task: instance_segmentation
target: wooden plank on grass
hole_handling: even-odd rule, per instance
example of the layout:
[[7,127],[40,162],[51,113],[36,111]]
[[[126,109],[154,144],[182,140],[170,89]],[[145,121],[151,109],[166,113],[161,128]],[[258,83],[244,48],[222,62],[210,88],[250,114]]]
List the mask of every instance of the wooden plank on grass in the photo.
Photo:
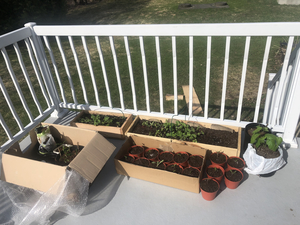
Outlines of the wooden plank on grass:
[[[166,94],[165,99],[166,97],[166,101],[174,100],[174,95],[168,94]],[[179,100],[183,100],[183,95],[178,95],[177,98]]]
[[[202,108],[200,102],[193,86],[193,107],[192,105],[193,114],[196,115],[201,112],[202,112]],[[184,94],[187,105],[189,105],[189,85],[183,85],[182,87]]]

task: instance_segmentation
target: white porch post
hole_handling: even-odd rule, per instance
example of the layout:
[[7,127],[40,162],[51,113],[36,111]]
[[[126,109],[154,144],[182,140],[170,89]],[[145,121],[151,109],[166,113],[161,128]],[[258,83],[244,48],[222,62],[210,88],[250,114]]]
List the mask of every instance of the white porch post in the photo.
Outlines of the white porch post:
[[54,107],[54,111],[51,115],[52,117],[56,117],[60,118],[64,116],[68,111],[68,110],[60,108],[59,103],[60,102],[59,97],[53,82],[50,70],[48,67],[46,56],[41,43],[34,31],[33,28],[36,24],[37,23],[32,22],[28,23],[27,22],[24,26],[30,28],[32,33],[32,40],[34,47],[36,50],[36,57],[43,77],[51,100]]

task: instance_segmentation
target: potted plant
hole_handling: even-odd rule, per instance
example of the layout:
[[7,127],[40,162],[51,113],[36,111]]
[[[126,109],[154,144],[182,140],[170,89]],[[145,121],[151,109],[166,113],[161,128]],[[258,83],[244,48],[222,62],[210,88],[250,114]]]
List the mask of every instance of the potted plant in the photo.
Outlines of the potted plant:
[[149,148],[145,150],[144,153],[144,157],[150,160],[151,161],[157,161],[158,159],[159,154],[159,150],[156,148]]
[[182,166],[183,167],[187,167],[188,165],[189,154],[187,152],[181,151],[182,152],[178,152],[174,154],[174,162]]
[[168,165],[166,169],[168,171],[175,173],[181,174],[183,170],[183,167],[177,163],[172,163]]
[[182,174],[185,175],[193,177],[198,177],[200,176],[200,172],[201,172],[198,168],[192,167],[187,167],[183,170]]
[[[251,139],[247,149],[243,156],[245,161],[247,165],[246,172],[253,174],[267,174],[273,172],[277,170],[287,163],[283,160],[283,152],[279,145],[282,143],[282,138],[275,135],[271,133],[266,133],[254,131],[251,137]],[[261,128],[256,128],[259,129]]]
[[129,150],[129,155],[134,157],[137,158],[142,157],[144,153],[144,148],[143,146],[135,145],[133,146],[131,146]]
[[212,201],[215,198],[220,187],[219,183],[215,180],[210,178],[205,178],[200,181],[200,185],[201,193],[203,198],[208,201]]
[[135,159],[134,164],[146,167],[149,167],[150,165],[150,160],[149,160],[146,158],[143,157]]
[[132,114],[124,114],[122,111],[122,114],[118,113],[114,113],[95,111],[85,111],[80,112],[70,123],[71,127],[72,126],[88,129],[97,131],[106,137],[119,138],[125,138],[125,133],[131,124],[133,120]]
[[157,161],[151,161],[150,163],[150,167],[153,168],[164,170],[166,170],[166,168],[168,164],[163,161],[165,160],[159,160]]
[[225,171],[225,177],[224,175],[225,185],[230,189],[236,189],[242,180],[243,178],[243,172],[238,169],[233,169],[227,168]]
[[174,160],[174,154],[172,152],[166,151],[162,151],[164,152],[160,152],[159,156],[159,160],[164,160],[165,163],[169,164],[173,162]]
[[124,155],[123,160],[124,161],[130,163],[134,163],[134,162],[136,158],[132,155]]
[[194,167],[200,169],[201,169],[201,168],[203,161],[203,156],[199,155],[192,155],[189,157],[188,164],[190,167]]
[[218,165],[224,167],[227,161],[228,157],[227,155],[222,152],[218,151],[219,152],[215,152],[210,155],[210,160],[213,166],[214,165]]
[[225,172],[223,168],[224,167],[222,167],[218,165],[211,165],[209,166],[208,166],[206,170],[207,176],[208,178],[215,179],[219,184],[222,180]]
[[227,161],[227,168],[232,169],[239,169],[241,171],[245,168],[245,164],[246,165],[244,160],[241,158],[240,157],[236,157],[232,156],[233,157],[229,157]]

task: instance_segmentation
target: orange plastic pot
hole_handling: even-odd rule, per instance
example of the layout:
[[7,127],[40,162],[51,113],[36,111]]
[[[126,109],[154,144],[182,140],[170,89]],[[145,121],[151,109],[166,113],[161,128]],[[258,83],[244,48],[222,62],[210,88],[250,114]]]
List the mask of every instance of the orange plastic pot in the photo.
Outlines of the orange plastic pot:
[[[244,160],[242,158],[233,156],[228,158],[227,162],[227,168],[232,169],[237,169],[241,171],[245,168],[245,164],[246,165]],[[230,166],[228,163],[228,160],[230,160],[231,159],[238,159],[242,161],[244,165],[242,166],[244,167],[238,167],[240,168]]]
[[[213,166],[214,165],[218,165],[224,167],[226,165],[228,157],[226,154],[222,153],[215,152],[210,155],[210,160]],[[217,155],[215,154],[220,154],[224,155],[226,159],[225,162],[219,163],[212,161],[212,159],[211,159],[213,155]]]
[[[206,172],[208,178],[213,179],[215,179],[220,185],[220,183],[222,180],[225,173],[224,168],[218,165],[211,165],[207,167]],[[207,172],[209,168],[216,168],[221,170],[222,171],[222,175],[218,177],[214,177],[210,176]]]
[[[180,165],[184,168],[188,166],[188,164],[189,154],[186,152],[182,151],[180,152],[176,152],[174,155],[174,162]],[[183,162],[177,162],[176,159],[176,155],[178,154],[184,154],[188,156],[186,160]]]
[[202,158],[202,164],[203,164],[204,159],[202,155],[191,155],[189,158],[188,162],[188,166],[191,167],[197,168],[197,169],[201,170],[201,167],[202,165],[201,166],[197,167],[198,166],[191,165],[190,161],[192,158],[193,157],[198,157]]
[[[143,146],[135,145],[133,146],[131,146],[129,150],[129,153],[127,153],[131,156],[136,157],[134,158],[139,158],[143,156],[144,152],[144,148]],[[131,153],[131,150],[136,147],[141,147],[143,150],[141,153]]]
[[[242,175],[242,177],[240,181],[232,181],[227,178],[226,175],[224,177],[225,185],[230,189],[236,189],[239,185],[240,183],[243,179],[243,172],[238,169],[231,169],[232,171],[236,171]],[[225,171],[226,174],[227,171],[231,171],[230,170],[228,167]]]
[[172,160],[170,161],[166,161],[164,160],[164,161],[168,166],[169,164],[174,162],[174,154],[171,152],[163,151],[165,152],[161,152],[159,155],[159,160],[162,160],[163,159],[162,156],[164,154],[171,154],[172,156]]
[[[141,165],[139,166],[149,167],[150,165],[150,160],[144,157],[139,157],[141,158],[136,158],[134,162],[134,164]],[[142,160],[146,163],[142,165],[143,164],[138,163],[138,160],[142,161],[140,160]]]
[[[219,183],[214,179],[206,178],[204,179],[200,182],[200,187],[202,196],[205,200],[210,201],[214,200],[220,187]],[[202,189],[201,184],[201,182],[202,182],[207,180],[211,180],[217,184],[218,185],[218,189],[217,190],[213,192],[209,192]]]
[[183,167],[177,163],[170,163],[166,168],[166,170],[172,172],[176,172],[169,169],[170,168],[174,165],[178,165],[181,170],[178,174],[181,174],[183,170]]
[[[156,148],[149,148],[145,150],[144,153],[144,157],[150,160],[151,161],[157,161],[159,156],[159,150]],[[157,152],[157,156],[153,158],[150,158],[146,157],[146,153],[150,151],[156,151]]]

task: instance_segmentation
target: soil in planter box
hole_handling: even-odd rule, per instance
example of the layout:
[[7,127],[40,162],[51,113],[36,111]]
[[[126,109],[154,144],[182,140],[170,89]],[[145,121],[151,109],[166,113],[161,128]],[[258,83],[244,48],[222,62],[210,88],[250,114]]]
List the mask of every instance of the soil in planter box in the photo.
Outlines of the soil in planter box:
[[168,165],[166,169],[168,171],[176,173],[181,174],[182,170],[180,166],[175,164],[171,165]]
[[213,167],[215,168],[208,168],[207,170],[207,174],[211,176],[212,177],[219,177],[223,175],[222,171],[220,170],[222,169],[217,168]]
[[156,158],[159,154],[159,152],[155,150],[148,150],[150,151],[145,151],[145,155],[144,153],[145,158],[152,159]]
[[233,169],[231,173],[231,171],[227,171],[225,174],[225,175],[228,180],[236,182],[236,181],[240,181],[242,178],[242,174],[241,176],[240,172],[234,170]]
[[197,168],[202,166],[203,160],[203,158],[199,156],[192,156],[190,157],[188,162],[190,166],[194,167],[198,167]]
[[132,148],[129,150],[130,155],[131,154],[137,154],[138,155],[144,151],[144,148],[139,146],[136,146]]
[[135,158],[128,155],[125,155],[122,160],[129,163],[134,163],[135,159]]
[[202,180],[200,183],[200,185],[201,189],[202,189],[207,192],[214,192],[218,190],[218,186],[219,187],[217,182],[211,179],[205,179],[207,180]]
[[258,147],[256,150],[256,154],[261,156],[265,158],[276,158],[280,156],[280,152],[278,151],[273,151],[268,148],[268,147],[261,145],[263,146]]
[[240,168],[244,167],[244,163],[239,159],[237,158],[232,158],[228,159],[227,163],[232,167],[236,168]]
[[178,153],[174,155],[174,161],[178,163],[183,163],[187,161],[189,157],[189,155],[188,154],[184,154]]
[[[177,135],[175,139],[186,141],[190,141],[193,136],[197,139],[193,139],[199,143],[215,145],[234,148],[237,148],[238,140],[238,132],[232,132],[220,130],[216,130],[203,127],[194,127],[188,126],[188,128],[180,128],[174,125],[171,132]],[[166,138],[171,138],[170,131],[164,123],[161,122],[143,120],[139,120],[131,132],[145,135],[161,137]],[[191,127],[196,131],[193,132],[191,131]],[[176,134],[185,134],[183,135],[178,135]],[[189,133],[189,135],[186,134]]]
[[80,118],[79,118],[77,122],[82,123],[89,124],[97,126],[106,126],[121,127],[126,120],[128,118],[121,116],[116,116],[97,114],[85,114]]
[[226,156],[222,154],[212,154],[210,158],[212,161],[218,164],[222,164],[222,163],[226,162]]
[[163,152],[165,153],[162,153],[159,157],[160,160],[164,160],[164,162],[172,162],[173,161],[173,157],[172,153],[168,152]]
[[185,170],[181,173],[184,175],[190,176],[193,177],[199,177],[200,175],[199,171],[197,169],[191,167],[184,169]]
[[167,169],[166,168],[165,163],[164,165],[162,161],[157,161],[155,162],[150,162],[150,166],[151,168],[155,168],[163,170]]
[[137,159],[134,161],[134,164],[146,167],[149,167],[149,160],[141,158]]

